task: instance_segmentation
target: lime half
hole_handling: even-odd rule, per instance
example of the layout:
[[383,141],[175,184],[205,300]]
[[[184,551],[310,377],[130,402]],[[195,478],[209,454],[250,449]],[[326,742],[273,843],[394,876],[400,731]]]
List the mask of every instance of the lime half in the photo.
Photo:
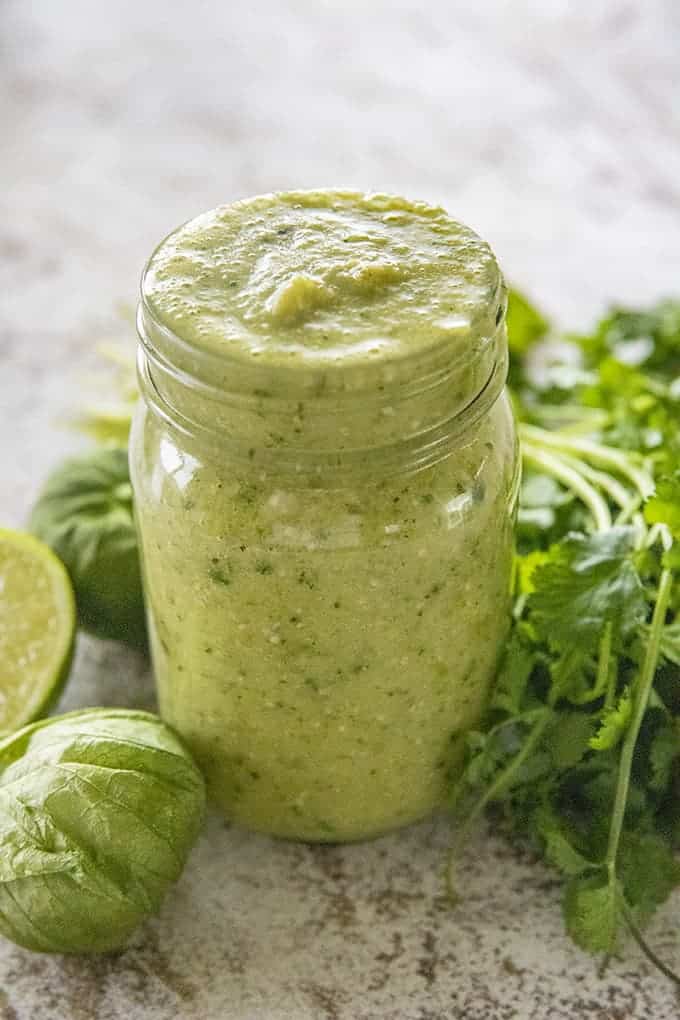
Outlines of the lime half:
[[72,658],[76,625],[75,600],[69,576],[60,561],[46,545],[27,534],[0,529],[0,737],[12,732],[45,713],[59,694],[68,675]]

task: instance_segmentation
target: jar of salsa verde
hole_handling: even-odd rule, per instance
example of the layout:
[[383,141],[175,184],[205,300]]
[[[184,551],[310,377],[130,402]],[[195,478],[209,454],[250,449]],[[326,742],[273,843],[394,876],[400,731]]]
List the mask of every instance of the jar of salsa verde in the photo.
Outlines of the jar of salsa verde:
[[506,393],[505,287],[493,253],[485,242],[438,207],[381,194],[311,191],[267,195],[216,208],[179,227],[157,246],[143,273],[139,313],[141,401],[133,427],[131,464],[161,715],[181,733],[203,767],[214,802],[237,824],[288,838],[333,842],[368,838],[422,818],[442,803],[459,766],[464,734],[480,720],[508,628],[513,517],[518,485],[517,442]]

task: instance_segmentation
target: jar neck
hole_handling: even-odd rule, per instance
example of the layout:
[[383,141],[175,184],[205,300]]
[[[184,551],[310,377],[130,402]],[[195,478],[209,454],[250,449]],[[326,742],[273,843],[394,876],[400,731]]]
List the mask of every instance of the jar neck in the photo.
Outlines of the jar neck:
[[331,470],[343,474],[373,465],[381,474],[421,469],[447,457],[457,446],[468,442],[478,421],[491,410],[505,384],[508,362],[504,294],[500,301],[496,329],[491,336],[474,336],[455,357],[442,341],[407,357],[379,362],[369,359],[342,372],[316,364],[303,371],[220,355],[193,346],[156,321],[142,301],[137,318],[139,340],[138,369],[141,393],[149,407],[173,428],[196,442],[218,446],[222,454],[269,470],[319,473]]

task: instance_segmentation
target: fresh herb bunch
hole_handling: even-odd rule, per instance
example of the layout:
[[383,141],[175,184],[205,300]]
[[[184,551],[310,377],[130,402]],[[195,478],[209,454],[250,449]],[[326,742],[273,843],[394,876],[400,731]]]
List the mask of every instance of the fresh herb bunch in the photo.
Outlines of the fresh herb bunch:
[[466,768],[453,793],[453,804],[461,818],[454,859],[476,819],[489,806],[499,828],[538,853],[564,876],[564,913],[567,930],[580,947],[596,953],[616,953],[626,928],[667,976],[674,977],[645,942],[640,930],[680,881],[680,865],[674,852],[680,841],[680,515],[680,302],[663,301],[646,311],[613,310],[590,335],[553,337],[546,319],[521,295],[513,294],[508,315],[512,393],[520,423],[524,473],[519,512],[512,629],[485,727],[469,736]]

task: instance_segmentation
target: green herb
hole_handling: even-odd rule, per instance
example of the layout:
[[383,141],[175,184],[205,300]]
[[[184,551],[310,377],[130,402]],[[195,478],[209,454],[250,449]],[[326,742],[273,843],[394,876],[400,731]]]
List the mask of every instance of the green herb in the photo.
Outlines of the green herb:
[[215,560],[210,568],[209,567],[208,575],[212,581],[225,587],[229,587],[231,585],[232,581],[229,564],[225,564],[224,566],[219,566],[219,561]]
[[674,855],[680,841],[680,693],[680,594],[677,580],[680,552],[680,303],[666,300],[645,311],[614,310],[587,336],[554,338],[545,319],[523,297],[511,294],[509,321],[513,399],[519,415],[524,468],[519,519],[513,627],[484,729],[469,735],[465,770],[451,797],[461,819],[454,859],[475,820],[489,806],[501,830],[538,853],[564,876],[564,914],[567,931],[583,949],[610,955],[619,949],[626,929],[663,974],[678,980],[646,943],[640,929],[680,883],[680,866]]
[[103,447],[85,455],[67,460],[53,472],[40,493],[30,518],[30,530],[50,546],[67,567],[76,595],[79,624],[99,637],[120,640],[140,649],[146,648],[146,628],[137,536],[134,521],[127,453],[124,449]]
[[97,953],[122,948],[135,927],[158,909],[166,892],[178,878],[199,831],[206,805],[203,777],[176,736],[154,714],[119,709],[91,709],[35,723],[0,742],[0,934],[34,951],[64,953]]
[[516,290],[509,291],[506,319],[511,360],[510,380],[513,385],[520,381],[524,366],[523,358],[535,344],[546,336],[549,330],[549,323],[544,317],[528,300],[523,294]]

